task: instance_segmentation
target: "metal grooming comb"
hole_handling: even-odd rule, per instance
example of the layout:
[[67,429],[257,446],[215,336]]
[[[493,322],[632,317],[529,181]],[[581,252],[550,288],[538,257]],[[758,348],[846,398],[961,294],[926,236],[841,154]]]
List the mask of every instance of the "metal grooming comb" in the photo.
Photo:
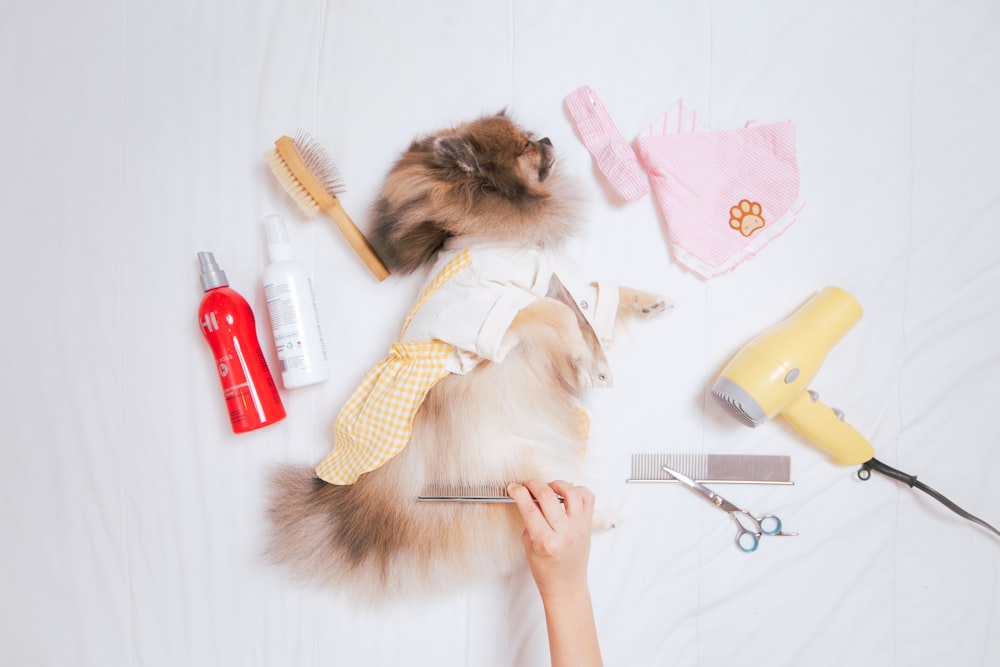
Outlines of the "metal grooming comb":
[[[515,501],[507,495],[505,483],[461,483],[431,482],[426,485],[417,499],[426,502],[483,503],[514,503]],[[560,502],[564,500],[560,497]]]
[[675,478],[663,470],[665,466],[702,483],[787,484],[793,484],[790,475],[790,457],[775,455],[676,454],[654,453],[632,454],[631,475],[627,482],[677,482]]

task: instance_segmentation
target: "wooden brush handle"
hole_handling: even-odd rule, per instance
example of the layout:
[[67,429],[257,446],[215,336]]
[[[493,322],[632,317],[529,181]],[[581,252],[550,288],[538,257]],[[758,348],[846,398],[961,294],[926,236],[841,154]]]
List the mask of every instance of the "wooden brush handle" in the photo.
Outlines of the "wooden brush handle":
[[358,255],[377,279],[382,282],[390,273],[378,256],[368,241],[341,205],[338,199],[334,197],[324,208],[325,211],[335,223]]

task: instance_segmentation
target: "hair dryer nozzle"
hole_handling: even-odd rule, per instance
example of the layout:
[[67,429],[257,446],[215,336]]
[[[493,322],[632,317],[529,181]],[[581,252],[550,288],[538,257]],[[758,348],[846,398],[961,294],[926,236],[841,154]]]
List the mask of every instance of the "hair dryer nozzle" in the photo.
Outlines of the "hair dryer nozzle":
[[731,414],[747,426],[756,427],[766,422],[768,418],[760,404],[747,392],[734,382],[725,377],[719,377],[713,386],[712,394],[719,399],[722,406]]

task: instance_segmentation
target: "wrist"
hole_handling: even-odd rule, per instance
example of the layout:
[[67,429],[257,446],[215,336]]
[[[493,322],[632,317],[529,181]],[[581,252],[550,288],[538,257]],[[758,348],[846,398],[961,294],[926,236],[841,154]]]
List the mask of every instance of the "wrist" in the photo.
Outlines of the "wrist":
[[538,589],[544,606],[548,607],[553,606],[562,608],[582,606],[591,607],[591,598],[589,588],[585,582],[581,584],[557,587],[548,587],[544,589]]

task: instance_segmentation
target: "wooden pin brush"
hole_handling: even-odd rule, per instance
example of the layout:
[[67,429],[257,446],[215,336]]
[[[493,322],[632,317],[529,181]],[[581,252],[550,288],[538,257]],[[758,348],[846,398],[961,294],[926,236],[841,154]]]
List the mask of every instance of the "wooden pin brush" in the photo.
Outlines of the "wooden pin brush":
[[341,205],[337,195],[344,188],[339,173],[330,156],[321,145],[305,132],[299,131],[294,139],[284,135],[275,142],[276,149],[265,156],[268,165],[278,180],[291,197],[311,219],[322,210],[333,220],[358,255],[380,282],[391,274],[365,237]]

